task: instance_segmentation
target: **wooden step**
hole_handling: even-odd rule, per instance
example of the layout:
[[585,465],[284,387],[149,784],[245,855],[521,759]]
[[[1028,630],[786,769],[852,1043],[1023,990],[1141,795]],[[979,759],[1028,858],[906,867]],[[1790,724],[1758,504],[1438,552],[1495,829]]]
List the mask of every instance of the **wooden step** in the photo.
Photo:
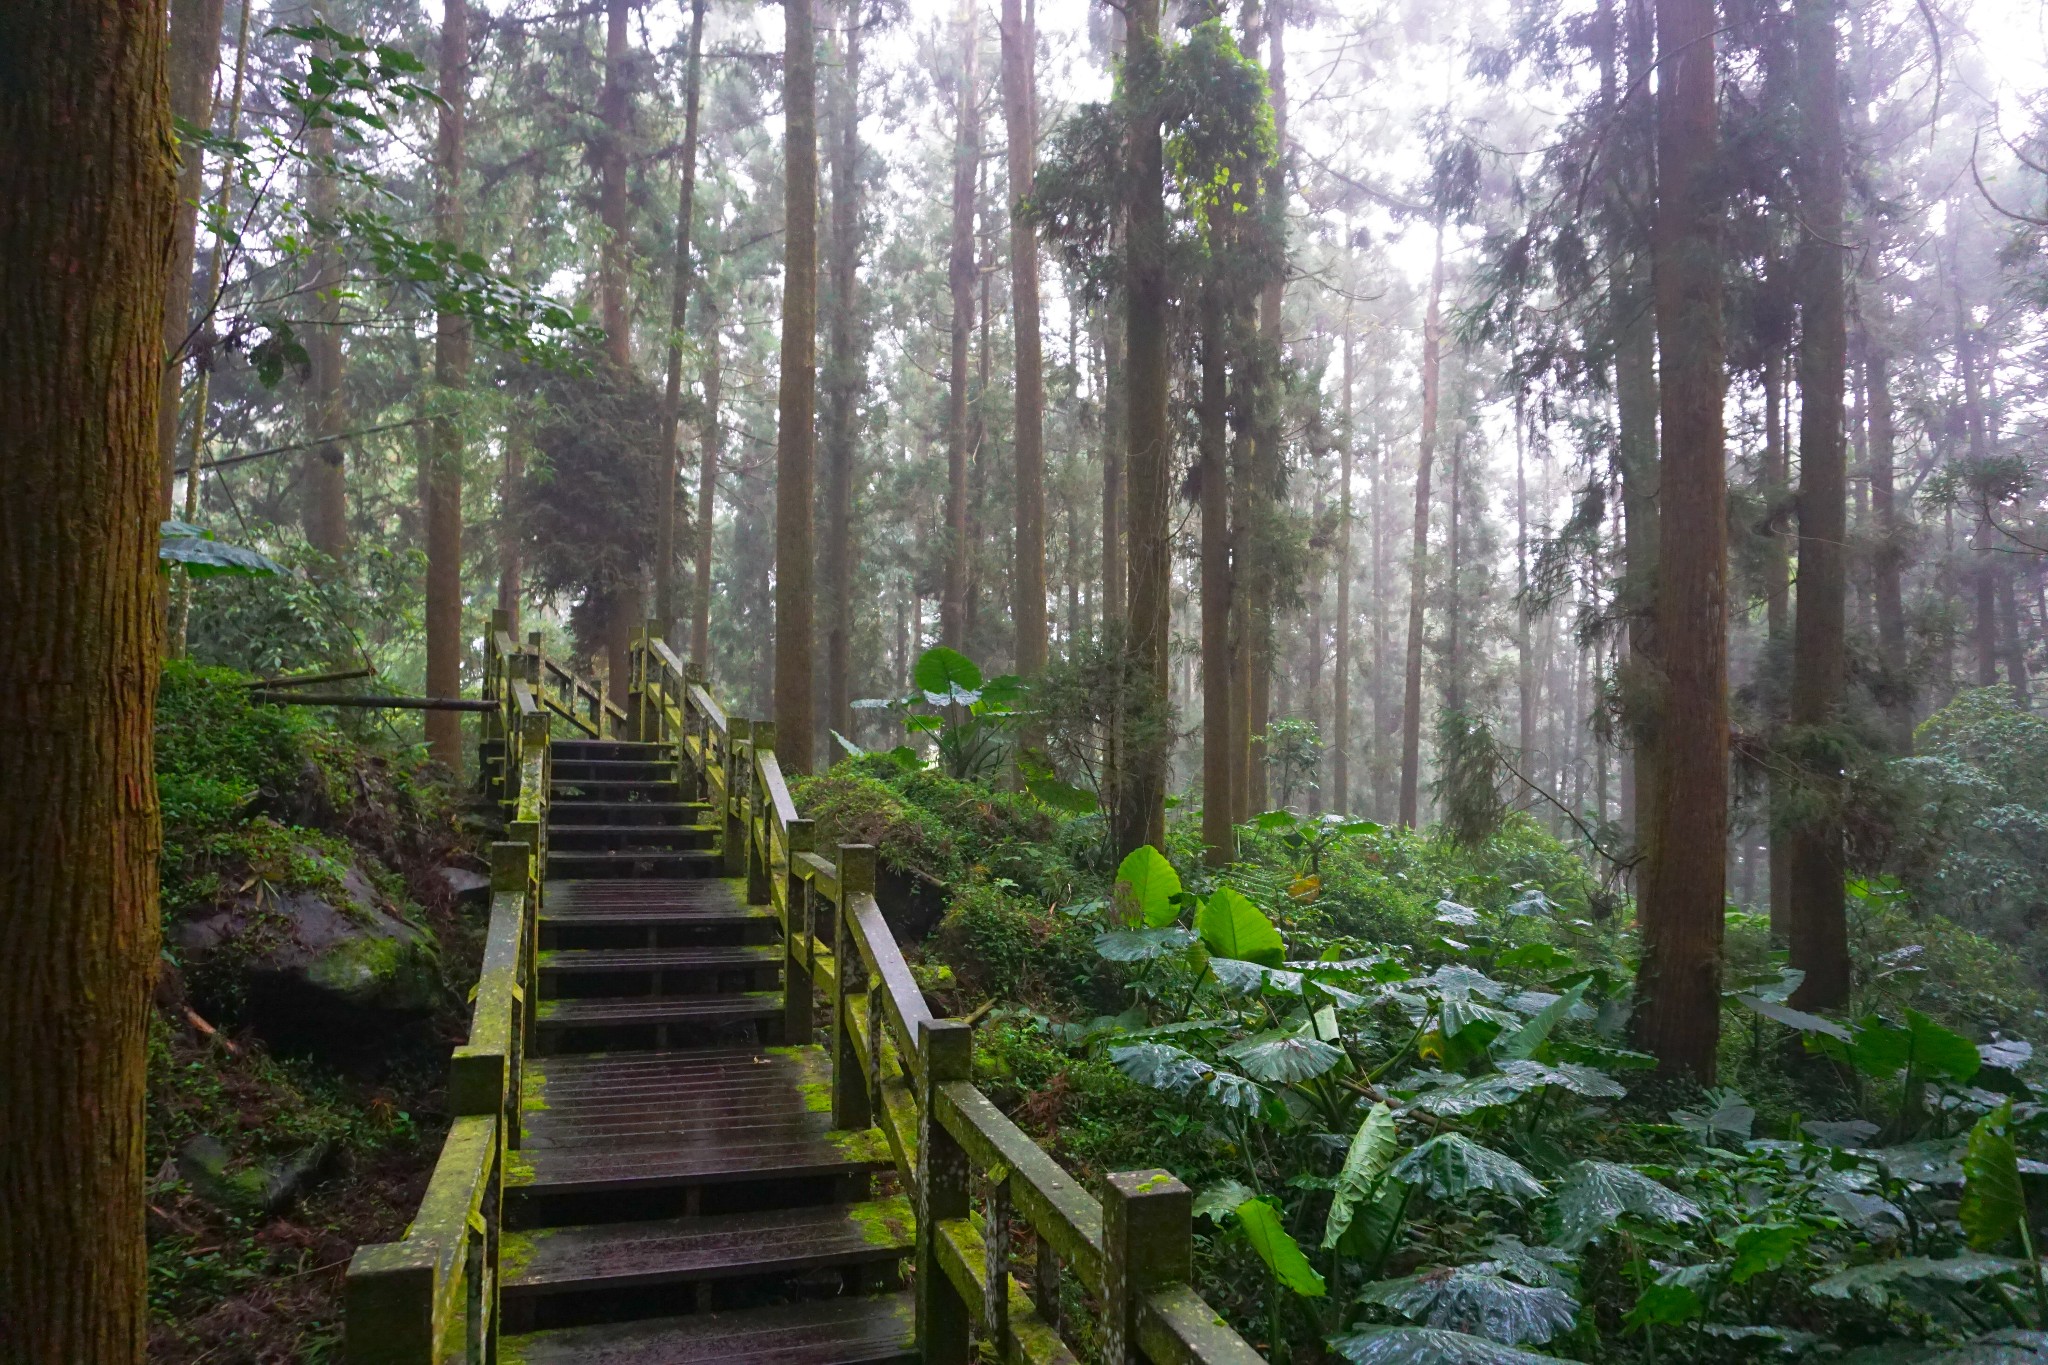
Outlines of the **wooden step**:
[[596,780],[672,781],[677,779],[677,766],[672,754],[666,758],[632,759],[571,759],[556,755],[551,766],[551,779],[557,783]]
[[569,1328],[509,1337],[500,1344],[499,1365],[786,1365],[882,1365],[919,1360],[914,1343],[914,1309],[910,1295],[901,1293],[868,1297],[841,1297],[802,1303],[599,1326]]
[[575,739],[552,741],[549,747],[555,761],[648,761],[674,757],[676,752],[673,743],[614,740]]
[[576,997],[542,1000],[536,1008],[535,1027],[544,1036],[576,1030],[611,1030],[656,1027],[682,1027],[706,1032],[781,1019],[784,1006],[780,991],[685,995]]
[[556,851],[551,848],[547,860],[547,875],[550,879],[627,880],[688,878],[693,876],[708,878],[724,870],[723,853],[716,849],[618,850],[578,850]]
[[606,925],[699,927],[775,923],[775,914],[769,907],[744,905],[732,884],[718,878],[664,880],[550,879],[545,885],[540,923],[543,928]]
[[550,786],[550,803],[575,804],[586,801],[618,802],[636,800],[674,802],[680,795],[680,785],[672,778],[588,778],[568,779],[553,777]]
[[784,951],[779,945],[749,945],[740,944],[658,948],[562,949],[542,951],[537,958],[538,971],[544,981],[553,976],[592,974],[674,973],[679,974],[765,969],[774,970],[782,967]]
[[502,1288],[506,1302],[579,1292],[794,1274],[816,1269],[890,1262],[912,1253],[914,1217],[908,1198],[898,1196],[860,1203],[644,1222],[563,1227],[506,1234],[501,1245]]
[[718,826],[699,824],[577,824],[550,826],[548,843],[551,853],[609,852],[643,848],[659,850],[701,849],[716,841],[723,829]]
[[696,802],[620,801],[579,800],[552,805],[549,812],[549,826],[551,833],[567,828],[579,828],[589,825],[621,824],[674,826],[696,824],[709,810],[708,804]]

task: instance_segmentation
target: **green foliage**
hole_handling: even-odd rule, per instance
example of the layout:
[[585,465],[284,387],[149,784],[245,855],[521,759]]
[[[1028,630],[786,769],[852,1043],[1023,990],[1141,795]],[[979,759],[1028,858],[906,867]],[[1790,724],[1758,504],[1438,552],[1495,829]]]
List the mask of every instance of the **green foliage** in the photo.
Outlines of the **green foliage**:
[[1216,956],[1277,966],[1284,956],[1286,946],[1271,921],[1243,895],[1225,885],[1206,900],[1196,914],[1195,927],[1204,945]]
[[282,566],[260,553],[219,541],[212,531],[176,519],[163,521],[160,528],[159,559],[164,567],[180,564],[189,578],[274,576],[286,572]]
[[1298,1295],[1321,1298],[1326,1292],[1326,1281],[1312,1266],[1296,1241],[1285,1229],[1274,1206],[1260,1199],[1251,1199],[1240,1205],[1236,1211],[1238,1224],[1253,1248],[1279,1284]]
[[1181,879],[1167,860],[1154,846],[1142,845],[1124,857],[1118,868],[1113,885],[1116,907],[1122,919],[1156,929],[1171,925],[1180,913]]

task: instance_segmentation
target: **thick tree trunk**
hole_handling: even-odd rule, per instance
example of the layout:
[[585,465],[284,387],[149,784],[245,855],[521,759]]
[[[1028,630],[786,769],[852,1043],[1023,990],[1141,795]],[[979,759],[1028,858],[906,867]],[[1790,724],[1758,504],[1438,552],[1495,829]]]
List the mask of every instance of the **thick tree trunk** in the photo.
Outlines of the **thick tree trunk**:
[[1035,678],[1044,670],[1047,656],[1043,418],[1044,399],[1041,350],[1038,245],[1034,228],[1014,208],[1034,192],[1037,127],[1035,1],[1003,0],[1002,36],[1004,101],[1008,148],[1012,298],[1015,356],[1015,579],[1013,601],[1016,670],[1022,678]]
[[1726,540],[1723,341],[1716,68],[1717,14],[1713,0],[1656,0],[1659,71],[1654,285],[1661,366],[1662,475],[1659,493],[1658,650],[1666,683],[1661,714],[1686,718],[1659,736],[1654,825],[1639,911],[1642,939],[1635,1021],[1637,1037],[1665,1072],[1712,1081],[1718,1048],[1728,782]]
[[1125,454],[1128,441],[1127,420],[1128,404],[1125,390],[1126,320],[1118,300],[1103,308],[1103,414],[1101,572],[1101,623],[1104,631],[1125,621],[1127,576],[1123,542],[1125,514]]
[[[310,364],[310,436],[319,443],[305,457],[302,468],[302,527],[310,545],[336,562],[323,571],[336,572],[349,547],[344,451],[337,437],[343,428],[343,371],[340,292],[342,279],[339,252],[330,229],[316,227],[309,265],[308,285],[312,323],[304,344]],[[318,169],[311,173],[309,208],[315,223],[331,223],[338,208],[338,189],[333,174]],[[335,153],[332,128],[316,128],[307,135],[308,149],[322,166]]]
[[866,380],[866,355],[859,314],[857,267],[861,252],[860,116],[861,38],[860,0],[846,0],[840,64],[829,95],[831,208],[827,279],[829,293],[828,352],[821,378],[825,402],[822,444],[826,486],[826,523],[820,568],[827,600],[826,653],[823,728],[851,735],[853,588],[855,558],[852,515],[858,401]]
[[630,134],[631,102],[627,69],[631,0],[605,0],[605,55],[598,109],[603,130],[596,157],[599,180],[599,207],[603,235],[600,245],[599,289],[601,318],[610,362],[623,373],[631,364],[631,339],[626,276],[630,246],[628,219],[627,144]]
[[[1899,515],[1895,486],[1895,447],[1894,405],[1890,389],[1889,357],[1881,337],[1874,336],[1866,324],[1863,334],[1869,413],[1870,482],[1875,548],[1872,564],[1874,598],[1883,693],[1881,701],[1895,752],[1910,755],[1913,746],[1914,698],[1902,599],[1902,580],[1907,550],[1907,534]],[[1868,307],[1881,310],[1883,306],[1876,282],[1870,282]]]
[[[1844,413],[1846,366],[1845,270],[1841,242],[1846,185],[1835,25],[1837,0],[1794,0],[1802,154],[1795,169],[1802,233],[1797,249],[1801,320],[1798,367],[1801,400],[1798,576],[1790,718],[1795,729],[1808,734],[1838,723],[1846,670],[1845,644],[1847,489]],[[1851,981],[1845,912],[1843,833],[1838,813],[1844,774],[1831,766],[1811,766],[1804,777],[1820,809],[1794,831],[1791,850],[1790,962],[1807,975],[1792,999],[1804,1009],[1836,1008],[1846,1003]],[[1809,765],[1821,763],[1808,743]]]
[[[470,361],[470,336],[466,321],[459,311],[441,311],[436,318],[435,383],[442,408],[433,425],[426,493],[425,687],[429,696],[459,696],[462,649],[461,593],[463,468],[465,455],[461,428],[445,407],[466,385]],[[441,240],[461,246],[465,238],[466,216],[462,195],[468,64],[468,0],[445,0],[439,62],[440,107],[436,159],[436,231]],[[454,773],[460,771],[462,752],[461,713],[428,710],[423,723],[431,757]]]
[[[188,348],[199,201],[204,196],[204,154],[197,146],[181,146],[176,213],[164,302],[163,367],[158,412],[157,444],[160,462],[160,514],[167,519],[172,513],[172,490],[179,421],[181,379]],[[218,65],[225,0],[178,0],[171,11],[169,73],[171,115],[199,128],[210,128],[213,114],[213,85]]]
[[[1775,763],[1767,776],[1769,914],[1771,935],[1780,940],[1789,932],[1791,893],[1790,833],[1785,815],[1790,795],[1786,778]],[[1762,383],[1765,402],[1765,479],[1768,498],[1777,499],[1789,496],[1791,480],[1789,446],[1785,429],[1785,362],[1775,347],[1766,347]],[[1784,652],[1791,637],[1792,561],[1787,537],[1773,528],[1764,551],[1768,587],[1766,599],[1766,634],[1774,649]]]
[[157,419],[163,369],[164,303],[176,205],[162,4],[88,0],[17,0],[0,10],[0,271],[0,500],[0,806],[0,920],[8,935],[0,988],[0,1350],[11,1365],[141,1365],[147,1328],[144,1230],[146,1037],[151,985],[158,954],[157,883],[160,836],[151,733],[162,636],[154,526],[162,509]]
[[[1222,282],[1212,279],[1206,283],[1202,300],[1201,385],[1198,412],[1198,474],[1201,546],[1199,572],[1203,719],[1202,724],[1203,782],[1202,831],[1206,862],[1212,867],[1226,866],[1235,855],[1231,799],[1231,633],[1232,589],[1230,555],[1228,448],[1228,307],[1222,296]],[[1220,231],[1224,213],[1211,215],[1211,232]]]
[[1443,226],[1439,217],[1423,339],[1421,428],[1418,443],[1404,679],[1398,819],[1402,827],[1414,828],[1418,818],[1422,685],[1430,510],[1430,486],[1439,408]]
[[809,774],[815,759],[813,735],[813,519],[815,440],[817,265],[816,219],[818,194],[814,30],[810,4],[785,4],[784,102],[785,106],[785,261],[777,452],[774,706],[778,755],[786,771]]
[[1526,473],[1525,422],[1519,397],[1514,412],[1516,465],[1515,482],[1516,511],[1517,597],[1516,624],[1518,717],[1518,743],[1521,763],[1525,772],[1536,747],[1536,690],[1531,613],[1527,601],[1529,581],[1528,532],[1528,494]]
[[[1251,561],[1238,574],[1246,589],[1244,611],[1247,648],[1240,685],[1245,695],[1245,804],[1241,819],[1272,805],[1264,744],[1251,753],[1251,740],[1264,736],[1271,722],[1275,643],[1275,612],[1278,586],[1272,545],[1273,510],[1286,493],[1279,396],[1284,359],[1283,310],[1286,280],[1283,270],[1264,283],[1258,305],[1261,369],[1254,410],[1258,415],[1252,448],[1254,468],[1251,496],[1257,511],[1249,535],[1241,539],[1251,551]],[[1268,47],[1267,81],[1275,135],[1275,156],[1264,171],[1261,192],[1267,222],[1282,235],[1280,250],[1285,253],[1287,126],[1285,35],[1287,0],[1266,0],[1263,37]]]
[[[1129,241],[1126,283],[1129,501],[1127,523],[1129,563],[1126,649],[1145,693],[1143,704],[1163,712],[1167,697],[1171,591],[1169,507],[1171,433],[1168,415],[1170,351],[1163,137],[1151,97],[1161,81],[1160,0],[1130,0],[1125,77],[1136,95],[1127,146],[1130,162],[1126,201]],[[1155,722],[1123,746],[1113,840],[1119,857],[1146,843],[1163,844],[1167,726]]]
[[709,640],[715,499],[721,434],[719,413],[721,397],[722,355],[719,319],[714,307],[706,327],[703,383],[704,407],[700,437],[700,458],[690,656],[691,662],[708,676],[710,664]]
[[513,638],[520,638],[523,585],[523,541],[514,511],[522,479],[525,433],[514,426],[505,431],[503,462],[501,473],[498,539],[499,578],[497,592],[497,608],[506,613]]
[[699,126],[703,27],[707,0],[692,0],[685,94],[684,138],[679,154],[679,184],[671,314],[668,340],[660,451],[664,463],[655,562],[655,615],[665,635],[674,630],[679,615],[676,597],[681,460],[679,433],[682,398],[683,340],[694,277],[690,257]]
[[1351,751],[1353,746],[1350,682],[1352,643],[1352,477],[1355,451],[1354,392],[1356,381],[1355,343],[1348,297],[1344,315],[1341,441],[1339,456],[1339,507],[1335,607],[1336,611],[1332,699],[1334,760],[1332,809],[1341,816],[1352,811]]
[[974,220],[979,145],[976,11],[972,5],[963,5],[957,18],[961,43],[957,90],[948,277],[952,309],[950,338],[948,423],[947,428],[948,480],[944,569],[941,600],[941,642],[956,651],[965,647],[968,609],[969,529],[969,460],[971,455],[970,346],[974,331],[977,266]]

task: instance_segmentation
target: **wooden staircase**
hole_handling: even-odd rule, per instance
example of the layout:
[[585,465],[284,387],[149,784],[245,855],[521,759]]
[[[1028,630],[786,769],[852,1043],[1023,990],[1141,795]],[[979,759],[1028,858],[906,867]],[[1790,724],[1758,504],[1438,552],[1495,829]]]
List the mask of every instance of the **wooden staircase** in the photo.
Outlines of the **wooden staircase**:
[[675,1365],[685,1362],[837,1363],[915,1361],[913,1310],[901,1269],[915,1245],[909,1200],[878,1187],[877,1175],[895,1179],[887,1143],[878,1131],[831,1128],[830,1063],[822,1047],[783,1045],[782,951],[773,910],[745,904],[744,883],[723,878],[722,824],[705,821],[707,806],[684,799],[671,745],[573,739],[553,744],[534,1018],[535,1054],[527,1059],[519,1104],[519,1149],[505,1161],[499,1266],[500,1362]]

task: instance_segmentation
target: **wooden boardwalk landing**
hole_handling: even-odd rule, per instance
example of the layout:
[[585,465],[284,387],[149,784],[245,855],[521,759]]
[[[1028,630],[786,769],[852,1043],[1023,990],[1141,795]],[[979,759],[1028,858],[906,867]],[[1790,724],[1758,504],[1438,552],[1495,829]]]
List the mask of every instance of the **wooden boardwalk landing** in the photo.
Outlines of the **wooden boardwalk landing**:
[[915,1360],[914,1313],[901,1270],[914,1245],[912,1208],[893,1184],[890,1150],[880,1131],[831,1128],[831,1064],[822,1047],[783,1045],[782,950],[774,911],[745,903],[744,883],[722,879],[721,827],[681,796],[671,745],[585,740],[554,743],[534,1033],[519,1100],[520,1145],[505,1160],[498,1286],[503,1329],[498,1361],[639,1365],[729,1362],[824,1365]]

